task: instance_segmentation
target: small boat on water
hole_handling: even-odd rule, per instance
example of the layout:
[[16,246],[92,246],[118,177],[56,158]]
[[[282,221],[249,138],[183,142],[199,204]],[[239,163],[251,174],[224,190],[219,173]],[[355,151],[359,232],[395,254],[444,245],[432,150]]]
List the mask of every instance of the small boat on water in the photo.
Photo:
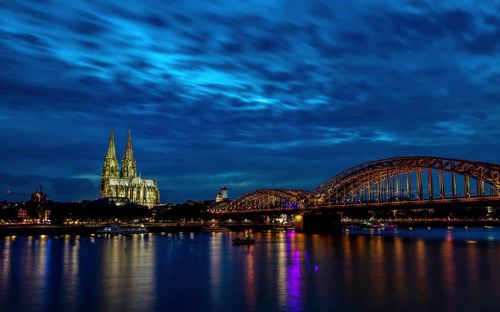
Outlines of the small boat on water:
[[364,230],[369,230],[374,229],[374,228],[371,222],[365,221],[360,224],[361,229]]
[[398,229],[398,225],[393,223],[383,223],[382,226],[383,229],[386,230],[394,230]]
[[245,236],[246,237],[242,238],[239,237],[232,240],[234,246],[235,245],[251,245],[256,243],[256,240],[252,238],[251,233],[253,232],[250,230],[245,230]]
[[362,228],[360,224],[354,223],[352,224],[350,224],[347,228],[347,229],[352,230],[361,230]]
[[274,227],[276,228],[272,228],[271,231],[273,233],[280,233],[285,232],[285,228],[283,227]]
[[386,222],[388,223],[372,222],[366,221],[359,224],[352,224],[350,227],[351,230],[360,230],[358,229],[367,230],[394,230],[398,229],[398,228],[397,224]]
[[109,224],[98,230],[96,232],[100,234],[107,234],[124,235],[139,234],[143,234],[148,233],[148,232],[147,228],[143,225],[137,226],[121,226],[118,224]]
[[208,233],[217,232],[225,232],[229,231],[229,229],[225,227],[221,227],[216,225],[209,225],[211,226],[206,226],[203,228],[203,232],[210,232]]

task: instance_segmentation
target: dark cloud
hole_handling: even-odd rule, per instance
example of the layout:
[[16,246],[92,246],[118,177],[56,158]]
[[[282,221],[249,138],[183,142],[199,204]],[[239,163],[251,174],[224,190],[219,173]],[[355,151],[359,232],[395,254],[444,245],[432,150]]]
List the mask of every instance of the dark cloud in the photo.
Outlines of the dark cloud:
[[485,31],[475,35],[471,39],[464,41],[463,48],[467,51],[474,54],[478,54],[495,55],[499,51],[500,45],[500,28],[492,31]]
[[76,20],[70,21],[68,27],[73,31],[79,33],[83,35],[98,35],[108,31],[108,26],[104,19],[101,18],[94,14],[87,13],[83,12],[77,16]]
[[256,50],[260,52],[277,52],[291,49],[291,46],[286,39],[276,36],[274,37],[265,37],[259,38],[255,41],[253,45]]
[[285,9],[271,5],[237,7],[218,2],[183,1],[151,6],[140,4],[132,6],[91,3],[7,3],[1,7],[0,47],[0,144],[7,152],[0,155],[0,187],[29,192],[42,183],[54,200],[76,200],[98,197],[99,175],[106,147],[109,128],[115,128],[118,158],[124,153],[127,128],[132,128],[139,171],[145,176],[158,178],[164,201],[211,198],[222,183],[230,187],[232,197],[260,187],[280,187],[312,189],[337,172],[364,161],[400,155],[427,154],[500,162],[496,159],[500,146],[493,138],[498,136],[499,71],[495,62],[499,49],[500,23],[491,7],[473,4],[458,6],[416,2],[405,5],[397,3],[355,5],[348,2],[318,2],[296,1]]
[[345,32],[340,35],[342,41],[348,43],[348,44],[358,46],[363,45],[368,41],[369,37],[370,36],[366,33],[358,32],[347,31],[349,32]]
[[451,10],[445,12],[441,14],[440,19],[442,24],[444,28],[450,31],[458,33],[464,33],[469,32],[475,27],[473,23],[474,23],[474,17],[469,13],[465,11],[461,10]]
[[82,46],[82,48],[84,48],[90,50],[96,50],[94,51],[102,50],[103,46],[100,44],[96,42],[88,40],[77,40],[78,44]]
[[243,51],[243,45],[237,42],[226,42],[222,44],[222,52],[225,53],[239,53]]
[[161,28],[167,27],[169,24],[165,19],[156,14],[152,13],[148,14],[149,15],[144,16],[144,21],[145,21],[151,25],[154,26]]
[[328,5],[324,3],[318,2],[313,2],[311,7],[310,7],[309,11],[313,16],[330,20],[334,17],[334,15],[332,11]]
[[156,27],[161,29],[169,26],[170,24],[162,14],[165,12],[159,12],[160,14],[152,12],[152,10],[148,10],[147,12],[138,12],[134,10],[131,10],[126,7],[122,7],[115,5],[110,5],[105,8],[111,15],[118,17],[126,21],[130,21]]
[[42,47],[46,47],[47,45],[44,40],[37,36],[36,36],[29,34],[24,33],[20,34],[16,34],[15,36],[19,39],[33,45]]

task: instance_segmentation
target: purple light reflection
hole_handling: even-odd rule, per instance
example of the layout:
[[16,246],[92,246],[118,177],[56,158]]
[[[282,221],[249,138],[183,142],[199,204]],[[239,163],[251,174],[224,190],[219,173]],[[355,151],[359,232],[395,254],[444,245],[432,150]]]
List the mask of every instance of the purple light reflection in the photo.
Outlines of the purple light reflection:
[[[301,268],[301,251],[297,249],[293,249],[293,246],[288,246],[292,253],[291,256],[291,262],[288,268],[288,307],[290,311],[298,311],[302,310],[302,301]],[[287,241],[287,244],[291,245],[291,241]]]

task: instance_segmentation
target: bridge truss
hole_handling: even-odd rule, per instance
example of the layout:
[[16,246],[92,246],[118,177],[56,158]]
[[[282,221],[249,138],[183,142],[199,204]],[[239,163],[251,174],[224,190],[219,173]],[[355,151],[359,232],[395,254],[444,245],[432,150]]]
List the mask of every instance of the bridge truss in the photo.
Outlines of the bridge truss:
[[383,159],[362,164],[344,171],[322,183],[314,192],[299,190],[263,189],[250,192],[238,198],[229,204],[229,210],[234,211],[263,210],[298,209],[304,209],[324,207],[339,207],[349,205],[379,205],[385,203],[420,203],[426,201],[445,202],[475,198],[475,202],[484,198],[500,197],[500,165],[485,162],[423,156],[412,156]]
[[500,184],[500,166],[490,163],[447,158],[427,157],[402,157],[385,159],[366,163],[353,167],[327,180],[314,191],[312,200],[313,206],[330,206],[363,203],[371,203],[409,201],[440,200],[492,196],[498,196]]
[[276,210],[287,209],[299,209],[304,208],[307,204],[311,194],[310,192],[301,190],[264,189],[253,191],[238,198],[229,204],[229,209],[235,211],[274,209]]

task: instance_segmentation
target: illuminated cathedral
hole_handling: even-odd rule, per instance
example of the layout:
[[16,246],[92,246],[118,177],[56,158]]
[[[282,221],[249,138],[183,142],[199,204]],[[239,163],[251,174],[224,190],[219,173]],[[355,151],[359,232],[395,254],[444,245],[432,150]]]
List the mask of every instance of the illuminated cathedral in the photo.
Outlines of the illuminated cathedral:
[[137,175],[136,166],[136,161],[133,154],[131,134],[129,129],[127,143],[125,154],[122,160],[120,171],[118,160],[116,156],[113,129],[110,133],[108,150],[104,160],[102,175],[100,197],[119,203],[129,202],[151,207],[159,204],[160,198],[159,192],[156,180],[149,179],[145,179]]

